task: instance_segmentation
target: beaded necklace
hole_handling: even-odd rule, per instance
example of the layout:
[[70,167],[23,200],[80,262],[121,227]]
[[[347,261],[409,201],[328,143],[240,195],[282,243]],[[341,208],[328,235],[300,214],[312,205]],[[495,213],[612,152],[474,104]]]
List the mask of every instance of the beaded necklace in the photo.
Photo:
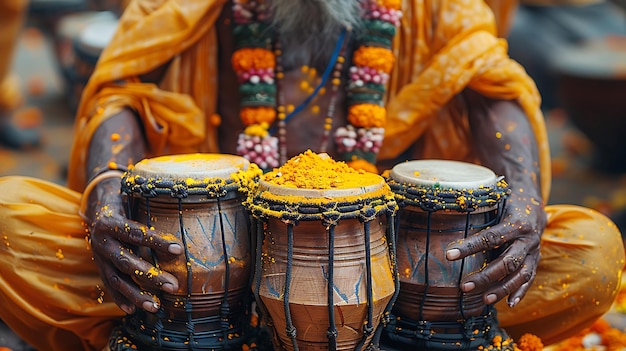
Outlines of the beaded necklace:
[[[322,88],[327,78],[331,78],[332,88],[329,107],[324,120],[324,131],[319,152],[325,152],[330,138],[336,99],[341,82],[341,73],[345,59],[345,32],[342,33],[321,82],[304,102],[292,111],[287,111],[279,84],[284,75],[281,62],[282,52],[279,41],[275,40],[269,19],[270,6],[268,0],[233,0],[233,32],[235,40],[235,50],[231,58],[232,66],[238,78],[240,98],[240,117],[246,129],[238,137],[237,152],[266,171],[286,162],[286,124],[312,100]],[[351,167],[376,172],[376,156],[382,144],[386,119],[386,110],[384,106],[386,87],[395,59],[390,47],[401,19],[400,0],[365,0],[361,3],[363,10],[363,29],[356,39],[356,49],[353,53],[346,88],[346,98],[348,106],[347,125],[337,128],[334,136],[337,152]],[[271,135],[272,125],[277,121],[277,136]]]

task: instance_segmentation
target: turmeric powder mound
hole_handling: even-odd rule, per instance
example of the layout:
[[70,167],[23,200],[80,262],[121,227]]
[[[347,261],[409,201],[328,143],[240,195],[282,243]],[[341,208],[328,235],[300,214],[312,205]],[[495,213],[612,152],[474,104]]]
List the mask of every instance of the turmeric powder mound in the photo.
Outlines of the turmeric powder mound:
[[263,180],[271,184],[286,187],[302,189],[313,189],[320,190],[357,188],[380,183],[380,176],[370,173],[353,169],[344,162],[336,161],[326,154],[318,154],[308,150],[303,153],[292,158],[282,166],[267,173],[263,176]]

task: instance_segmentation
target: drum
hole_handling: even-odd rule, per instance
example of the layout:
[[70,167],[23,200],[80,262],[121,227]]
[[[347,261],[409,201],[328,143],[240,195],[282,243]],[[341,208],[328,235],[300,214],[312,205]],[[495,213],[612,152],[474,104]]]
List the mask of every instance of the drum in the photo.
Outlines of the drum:
[[[393,195],[382,177],[373,174],[349,173],[327,168],[312,172],[310,165],[292,163],[293,159],[284,166],[263,176],[260,181],[258,190],[247,203],[255,220],[258,239],[255,276],[253,289],[264,320],[273,329],[275,350],[364,350],[370,345],[378,343],[375,331],[390,311],[397,289],[397,276],[392,256],[394,235],[387,231],[386,221],[395,214],[396,204]],[[315,181],[316,175],[327,180],[352,178],[351,186],[340,181],[335,186],[323,187],[311,186],[308,181]],[[276,180],[295,176],[293,184],[277,184]]]
[[[250,217],[242,204],[241,179],[251,178],[250,164],[243,157],[214,154],[191,154],[152,158],[141,161],[125,174],[122,180],[122,191],[127,196],[128,212],[130,218],[169,235],[175,236],[184,246],[184,253],[177,258],[168,260],[144,248],[138,249],[140,255],[160,269],[176,276],[179,282],[179,290],[173,294],[157,291],[150,292],[160,301],[160,310],[155,314],[140,310],[127,317],[123,326],[123,335],[116,335],[110,344],[112,350],[127,350],[124,340],[130,340],[138,350],[241,350],[250,320],[252,265],[250,226]],[[158,274],[158,272],[142,272],[141,274]]]
[[119,17],[123,14],[123,12],[130,2],[132,0],[88,0],[88,5],[90,9],[102,11],[110,11],[114,13]]
[[392,312],[394,318],[384,332],[384,342],[393,347],[429,350],[474,350],[481,346],[490,345],[497,325],[494,309],[484,303],[482,297],[483,291],[462,292],[459,287],[461,279],[472,272],[480,271],[490,260],[492,253],[488,252],[479,253],[457,261],[448,261],[445,256],[446,247],[452,242],[463,239],[499,222],[509,190],[503,178],[497,176],[490,170],[482,166],[455,161],[437,160],[419,160],[398,164],[391,170],[387,181],[396,196],[400,208],[397,218],[397,257],[400,276],[400,290]]
[[581,132],[590,140],[594,147],[592,158],[592,167],[606,172],[619,174],[626,172],[626,149],[623,144],[623,132],[626,128],[626,60],[626,35],[589,40],[583,44],[566,49],[554,60],[553,64],[558,76],[558,94],[563,107],[573,126]]
[[[96,26],[96,23],[116,23],[117,19],[114,13],[107,11],[88,11],[69,14],[62,17],[58,22],[55,29],[55,49],[61,70],[66,86],[68,103],[72,109],[76,108],[82,92],[82,90],[92,72],[101,50],[103,46],[103,42],[110,40],[111,32],[111,25],[107,26],[107,30],[102,33],[102,38],[93,39],[94,34],[92,29],[87,31],[86,27]],[[83,47],[78,42],[84,42],[86,47],[89,47],[88,43],[94,43],[100,39],[100,44],[92,45],[98,47],[91,50],[94,54],[87,55],[82,52],[91,52],[88,50],[76,49],[76,47]],[[82,35],[87,38],[81,38]]]

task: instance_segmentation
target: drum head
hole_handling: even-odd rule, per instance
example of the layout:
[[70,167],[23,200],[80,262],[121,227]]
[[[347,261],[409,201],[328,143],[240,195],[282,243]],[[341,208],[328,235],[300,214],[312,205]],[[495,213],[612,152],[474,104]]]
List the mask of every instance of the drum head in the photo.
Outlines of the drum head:
[[234,172],[247,170],[249,166],[249,161],[242,157],[233,155],[195,153],[197,154],[188,154],[164,156],[147,159],[141,161],[136,164],[132,171],[133,174],[147,178],[179,180],[189,180],[201,182],[207,179],[231,179]]
[[497,177],[495,173],[488,168],[478,165],[464,162],[445,160],[414,160],[395,165],[390,173],[390,178],[400,183],[406,183],[418,186],[430,187],[438,187],[458,190],[475,189],[482,187],[492,187],[497,181]]
[[74,40],[79,37],[84,28],[94,23],[105,22],[113,22],[117,20],[115,16],[112,12],[104,11],[89,11],[83,12],[74,13],[64,16],[59,22],[56,28],[56,35],[63,39]]
[[97,59],[102,51],[108,44],[111,40],[117,29],[118,24],[118,20],[103,20],[101,21],[95,22],[85,26],[77,39],[76,45],[76,49],[79,54],[83,52],[87,56],[91,56]]
[[385,183],[383,178],[374,174],[359,174],[356,176],[362,176],[363,180],[363,185],[359,187],[323,189],[308,189],[291,187],[273,184],[264,180],[259,180],[259,190],[271,193],[276,196],[294,197],[302,197],[306,199],[335,200],[347,197],[363,196],[367,198],[369,196],[379,195],[380,191],[385,189]]
[[335,161],[326,154],[316,154],[310,151],[294,157],[281,167],[263,175],[259,183],[259,190],[268,192],[278,196],[296,196],[311,199],[323,199],[330,200],[343,197],[363,196],[387,189],[384,178],[374,173],[356,171],[343,163]]
[[562,75],[584,78],[623,81],[626,77],[626,36],[618,36],[614,37],[604,38],[589,41],[581,45],[563,49],[561,53],[555,58],[553,64],[558,72]]

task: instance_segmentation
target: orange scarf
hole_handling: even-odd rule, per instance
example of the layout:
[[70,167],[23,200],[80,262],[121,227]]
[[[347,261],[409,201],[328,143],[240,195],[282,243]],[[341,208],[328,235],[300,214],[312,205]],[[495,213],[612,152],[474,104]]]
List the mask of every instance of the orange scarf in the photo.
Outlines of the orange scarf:
[[[70,160],[69,187],[79,190],[85,186],[85,162],[91,137],[99,124],[125,105],[137,111],[145,126],[152,154],[195,152],[217,152],[217,118],[211,118],[216,111],[217,41],[214,25],[226,0],[141,0],[130,3],[121,19],[118,30],[112,41],[102,54],[95,72],[84,91],[76,118],[74,143]],[[536,87],[520,65],[508,58],[506,42],[497,38],[493,13],[482,0],[408,0],[403,3],[403,20],[393,47],[397,60],[389,85],[387,135],[379,159],[394,158],[420,137],[436,144],[438,135],[445,135],[447,143],[433,146],[434,156],[445,158],[465,158],[471,153],[458,151],[467,148],[468,130],[459,133],[458,118],[447,103],[466,86],[491,98],[516,99],[527,113],[539,144],[543,195],[546,202],[550,185],[549,149],[543,116],[539,108],[540,100]],[[161,86],[140,82],[136,77],[171,61],[165,81]]]

